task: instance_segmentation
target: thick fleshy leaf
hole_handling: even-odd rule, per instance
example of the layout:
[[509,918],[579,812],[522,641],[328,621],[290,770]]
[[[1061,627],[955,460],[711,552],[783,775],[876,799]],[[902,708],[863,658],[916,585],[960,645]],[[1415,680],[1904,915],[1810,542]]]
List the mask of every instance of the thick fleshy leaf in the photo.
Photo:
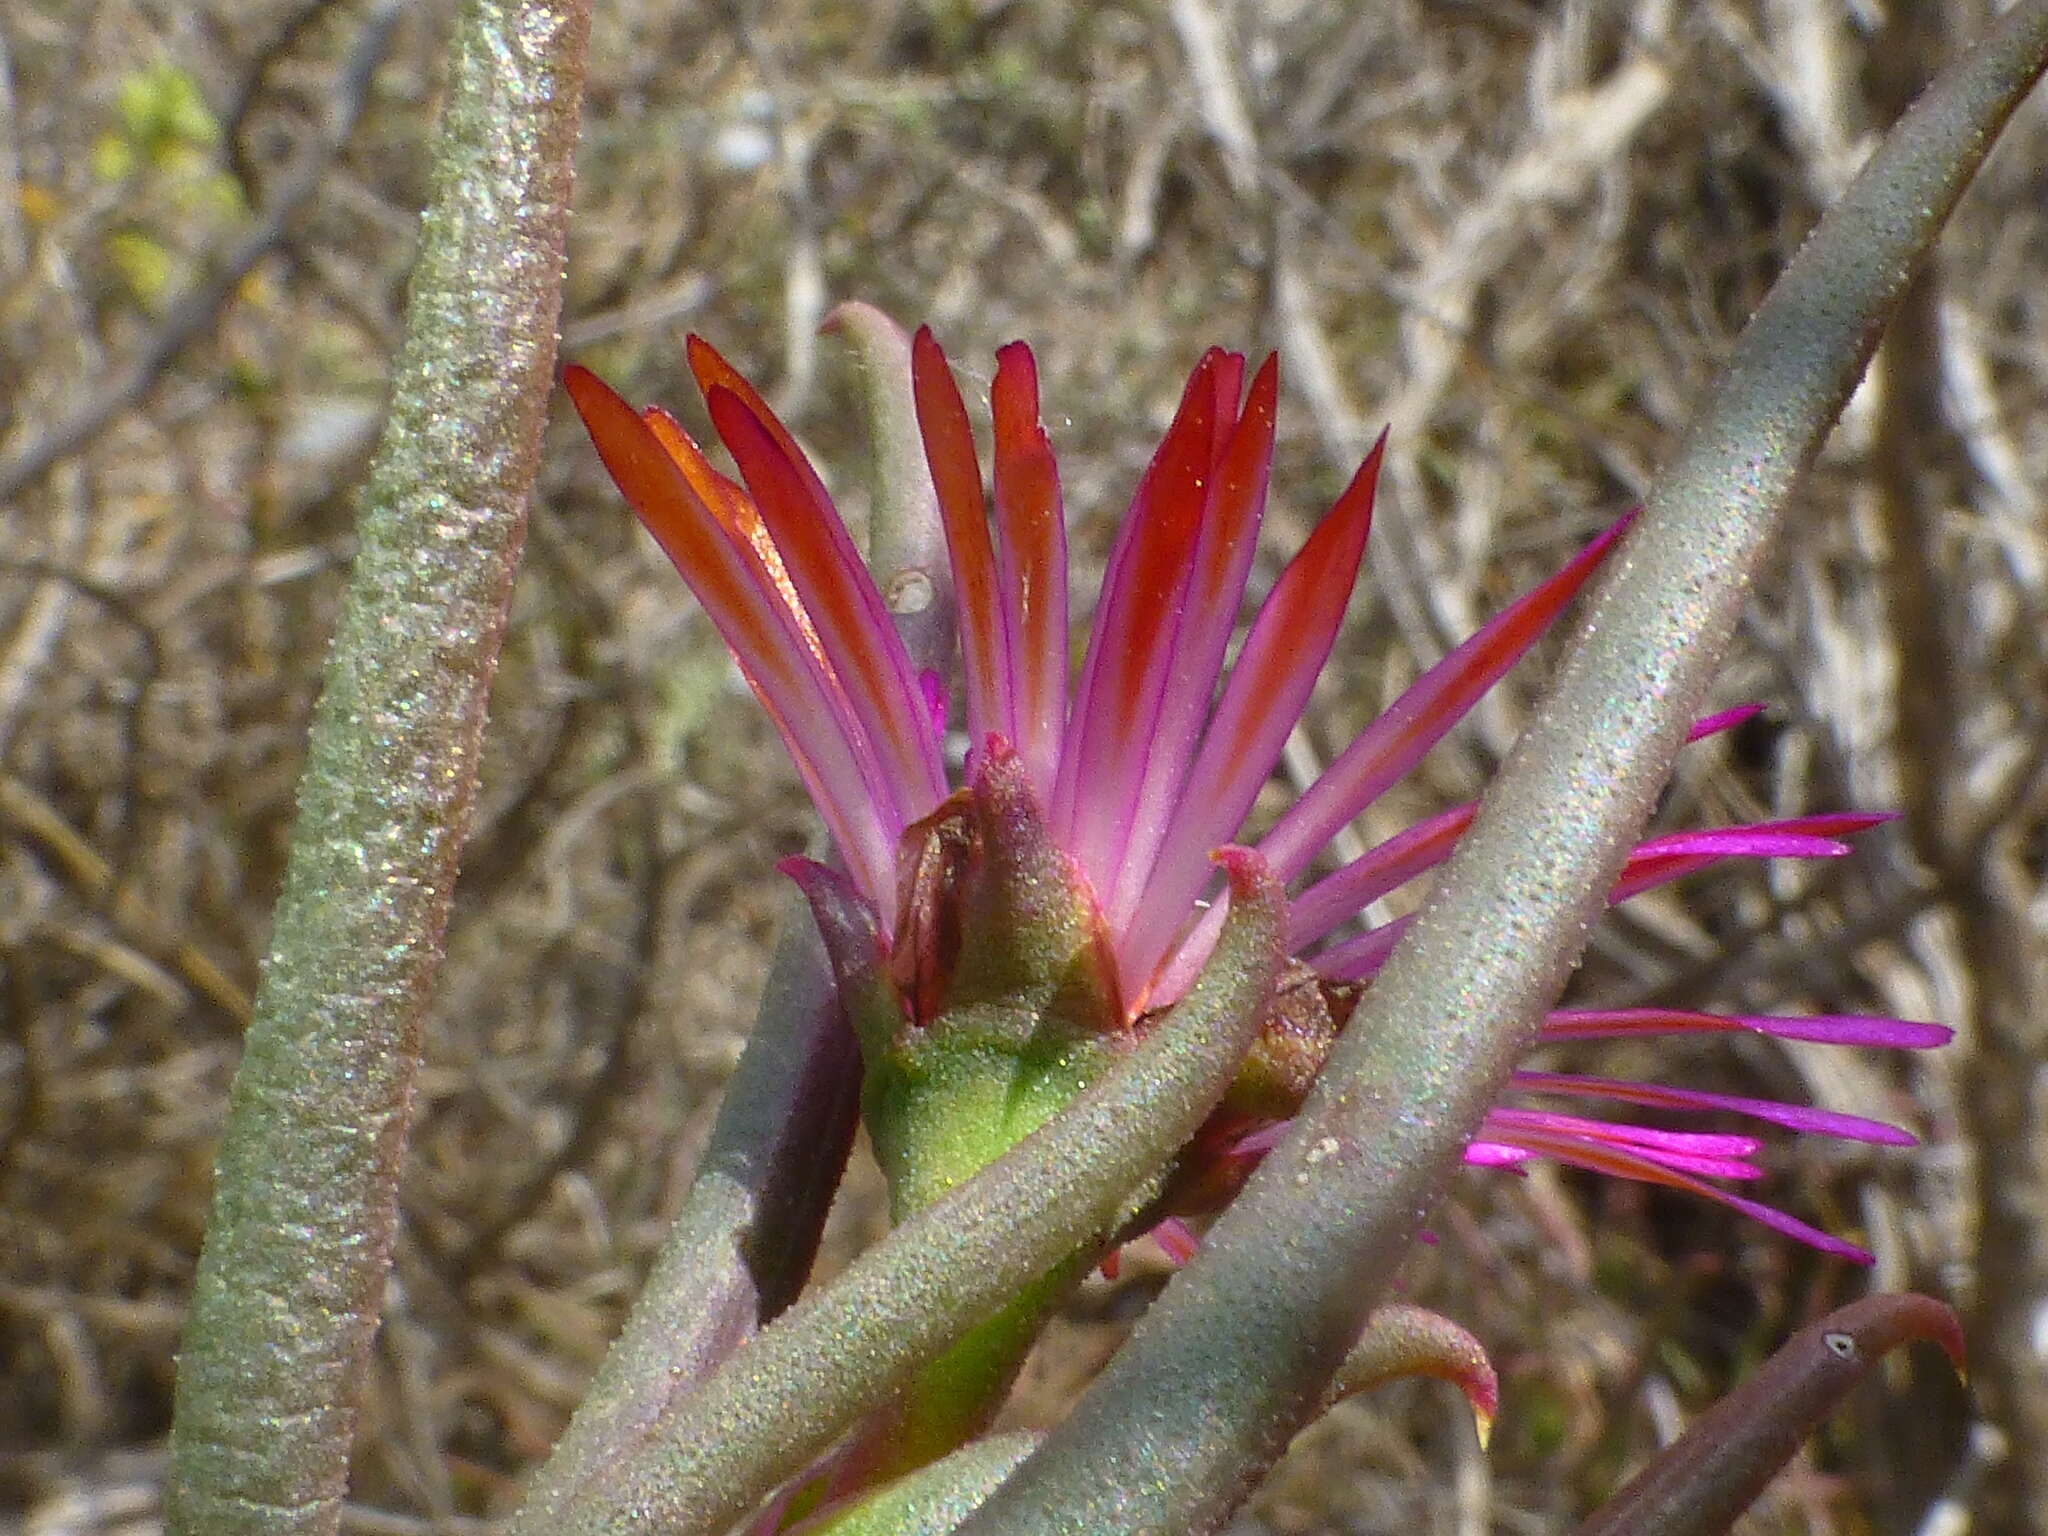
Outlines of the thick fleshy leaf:
[[1187,923],[1194,900],[1212,875],[1208,850],[1234,836],[1271,773],[1287,737],[1299,719],[1333,645],[1356,580],[1368,536],[1385,440],[1382,436],[1341,497],[1283,571],[1255,619],[1219,700],[1156,861],[1145,896],[1122,941],[1121,956],[1128,988],[1149,977],[1161,955]]
[[[913,666],[921,676],[950,664],[955,637],[953,593],[943,525],[915,412],[909,333],[873,305],[857,300],[839,304],[827,315],[820,332],[841,335],[855,353],[869,430],[872,497],[869,511],[866,555]],[[934,728],[935,739],[943,739],[946,727],[942,716]]]
[[908,657],[880,595],[833,506],[814,494],[815,477],[806,475],[783,447],[781,438],[737,394],[716,385],[705,396],[713,423],[738,465],[803,607],[848,697],[881,781],[877,789],[894,812],[897,828],[929,812],[946,793],[943,767]]
[[1206,502],[1204,491],[1218,430],[1216,375],[1227,355],[1214,348],[1199,361],[1186,387],[1179,411],[1139,485],[1109,562],[1063,752],[1051,810],[1051,824],[1100,892],[1108,890],[1127,836],[1143,771],[1145,746],[1176,660],[1173,650]]
[[1049,1124],[862,1254],[834,1282],[815,1290],[741,1348],[721,1370],[667,1407],[647,1435],[626,1445],[554,1527],[568,1536],[637,1527],[722,1531],[833,1443],[858,1416],[1084,1244],[1103,1241],[1128,1215],[1128,1192],[1162,1167],[1226,1087],[1279,972],[1284,896],[1254,852],[1235,847],[1219,854],[1233,886],[1232,918],[1200,983],[1128,1056]]
[[[785,1536],[943,1536],[975,1509],[1039,1442],[1036,1433],[1012,1433],[975,1440],[940,1461],[876,1490],[840,1502],[787,1530]],[[764,1528],[780,1531],[780,1525]]]
[[730,529],[693,489],[657,433],[624,400],[587,370],[571,365],[563,380],[609,472],[695,593],[776,725],[814,801],[869,899],[886,908],[893,892],[894,829],[887,826],[849,741],[857,728],[844,693],[791,617],[787,599],[746,539]]
[[1949,1307],[1924,1296],[1873,1296],[1844,1307],[1797,1332],[1749,1379],[1701,1416],[1584,1526],[1578,1536],[1722,1536],[1792,1458],[1802,1442],[1825,1422],[1848,1392],[1892,1350],[1912,1340],[1938,1343],[1959,1372],[1964,1359],[1960,1321]]
[[1057,463],[1041,420],[1035,363],[1027,346],[1019,342],[1001,347],[991,393],[994,450],[993,489],[999,576],[1007,613],[1015,744],[1042,804],[1050,805],[1066,723],[1068,668],[1067,548]]
[[1406,774],[1547,629],[1634,521],[1633,511],[1608,527],[1555,575],[1519,599],[1421,677],[1353,742],[1279,821],[1258,847],[1284,881],[1296,878],[1330,839],[1391,785]]
[[1375,1310],[1333,1381],[1329,1399],[1333,1403],[1407,1376],[1425,1375],[1451,1383],[1461,1391],[1472,1411],[1482,1448],[1487,1443],[1499,1404],[1499,1380],[1483,1345],[1468,1330],[1444,1316],[1410,1304],[1392,1303]]
[[919,327],[912,342],[913,386],[918,418],[946,532],[956,594],[970,742],[978,746],[994,733],[1014,741],[1018,734],[1012,707],[1011,642],[972,431],[964,402],[950,368],[929,327]]

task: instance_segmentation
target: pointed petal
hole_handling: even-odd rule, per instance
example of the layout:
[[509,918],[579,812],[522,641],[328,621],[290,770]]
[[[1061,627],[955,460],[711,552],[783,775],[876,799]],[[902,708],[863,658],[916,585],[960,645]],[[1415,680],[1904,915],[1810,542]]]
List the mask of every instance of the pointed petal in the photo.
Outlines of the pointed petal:
[[1309,962],[1322,975],[1336,981],[1364,981],[1370,979],[1384,964],[1401,937],[1412,924],[1415,914],[1410,913],[1352,936],[1309,957]]
[[705,397],[714,424],[737,464],[801,602],[852,704],[876,775],[901,826],[929,812],[945,792],[943,768],[908,657],[882,599],[833,506],[813,496],[813,482],[786,453],[777,434],[732,391],[715,385]]
[[1527,1149],[1496,1142],[1476,1140],[1467,1144],[1462,1160],[1468,1166],[1487,1168],[1516,1168],[1531,1160],[1533,1155]]
[[1886,813],[1832,813],[1734,827],[1678,834],[1648,840],[1630,854],[1609,898],[1613,905],[1733,857],[1836,857],[1848,851],[1837,839],[1896,819]]
[[810,499],[821,505],[831,505],[829,491],[797,441],[750,382],[707,341],[692,333],[685,340],[686,359],[701,393],[708,399],[714,389],[723,388],[738,397],[770,434],[805,481]]
[[[743,487],[713,467],[696,442],[669,411],[655,405],[641,411],[643,421],[668,452],[692,488],[723,524],[761,551],[773,548],[766,529]],[[779,567],[779,555],[774,563]]]
[[1012,707],[1009,629],[983,495],[981,475],[966,407],[948,364],[929,327],[920,327],[913,340],[913,385],[919,422],[946,532],[958,606],[958,625],[963,658],[970,744],[977,747],[993,733],[1012,741],[1018,735]]
[[1336,504],[1281,574],[1254,621],[1217,706],[1122,951],[1128,984],[1149,975],[1188,919],[1195,898],[1211,876],[1207,851],[1235,834],[1277,761],[1284,742],[1300,717],[1335,640],[1362,561],[1385,444],[1384,434]]
[[694,491],[734,538],[745,543],[757,558],[775,594],[781,599],[816,660],[826,673],[832,672],[830,661],[764,520],[745,489],[712,466],[696,442],[670,413],[658,406],[643,409],[641,418],[668,453]]
[[1688,741],[1695,741],[1736,728],[1763,713],[1766,706],[1761,703],[1752,702],[1730,708],[1697,721],[1688,736]]
[[1057,463],[1041,420],[1035,364],[1029,349],[1020,342],[1001,347],[991,392],[994,450],[994,500],[1000,582],[1006,605],[1017,747],[1042,803],[1050,804],[1066,720],[1068,669],[1067,547]]
[[837,682],[819,663],[769,574],[744,539],[734,534],[693,490],[660,438],[624,400],[585,369],[571,365],[564,382],[609,472],[699,599],[781,734],[831,834],[847,858],[865,897],[885,908],[893,889],[894,841],[848,741],[853,721]]
[[1516,1087],[1525,1091],[1572,1094],[1649,1107],[1689,1111],[1724,1111],[1775,1124],[1797,1132],[1884,1145],[1908,1147],[1919,1144],[1917,1138],[1902,1129],[1864,1117],[1805,1106],[1653,1084],[1561,1073],[1518,1071],[1512,1078]]
[[1525,1146],[1531,1153],[1599,1173],[1672,1188],[1712,1201],[1813,1248],[1866,1266],[1874,1261],[1866,1251],[1819,1230],[1787,1214],[1663,1165],[1631,1149],[1531,1131],[1496,1137],[1489,1131],[1487,1137]]
[[1210,471],[1202,519],[1177,628],[1169,644],[1173,659],[1153,724],[1139,748],[1145,760],[1120,867],[1105,905],[1113,931],[1125,931],[1133,917],[1189,774],[1195,746],[1208,715],[1250,571],[1265,507],[1277,413],[1278,361],[1270,356],[1255,377],[1246,405]]
[[1558,573],[1522,597],[1426,673],[1350,745],[1276,825],[1259,846],[1284,880],[1296,878],[1335,833],[1409,770],[1538,639],[1597,568],[1633,520],[1633,512],[1612,524]]
[[1373,902],[1446,859],[1476,814],[1477,804],[1468,802],[1413,825],[1304,891],[1290,905],[1289,944],[1294,951],[1315,942]]
[[[1628,860],[1609,898],[1610,906],[1728,858],[1746,856],[1777,857],[1833,857],[1848,852],[1847,847],[1822,834],[1857,830],[1891,819],[1885,815],[1837,814],[1755,826],[1670,835],[1642,845]],[[1362,981],[1370,978],[1385,962],[1413,917],[1409,915],[1365,930],[1317,952],[1308,959],[1321,974],[1333,980]],[[1320,922],[1332,904],[1325,896],[1307,910]],[[1322,888],[1312,887],[1303,900]],[[1341,870],[1332,882],[1348,873]]]
[[[1290,948],[1296,951],[1318,940],[1386,894],[1446,859],[1475,814],[1477,802],[1468,802],[1413,825],[1296,896],[1290,908]],[[1745,706],[1701,719],[1688,734],[1687,742],[1695,742],[1728,729],[1753,716],[1761,706]],[[1803,853],[1813,851],[1801,843],[1794,850]]]
[[1848,1015],[1785,1017],[1725,1015],[1673,1009],[1639,1008],[1558,1010],[1547,1016],[1542,1037],[1547,1041],[1588,1040],[1661,1035],[1747,1031],[1780,1038],[1835,1045],[1898,1049],[1928,1049],[1947,1044],[1955,1033],[1948,1027],[1920,1021]]
[[[1295,897],[1290,909],[1290,947],[1296,951],[1315,942],[1383,896],[1447,858],[1475,814],[1478,803],[1469,802],[1409,827]],[[1848,850],[1838,843],[1823,847],[1808,834],[1769,833],[1755,847],[1739,850],[1757,856],[1823,856]],[[1745,706],[1700,719],[1687,735],[1688,744],[1722,732],[1753,716],[1761,706]],[[1659,854],[1674,855],[1690,851],[1729,856],[1737,848],[1714,843],[1693,850],[1674,839],[1671,847],[1659,847]],[[1682,836],[1715,838],[1724,834],[1708,833]]]
[[1532,1136],[1552,1136],[1629,1150],[1657,1161],[1661,1165],[1703,1177],[1749,1180],[1760,1178],[1763,1172],[1752,1160],[1762,1145],[1756,1138],[1726,1134],[1674,1132],[1556,1112],[1501,1106],[1489,1112],[1484,1123],[1486,1136],[1511,1144],[1528,1145]]
[[1204,488],[1216,433],[1214,375],[1224,355],[1213,349],[1197,365],[1184,392],[1180,410],[1140,483],[1111,556],[1058,774],[1051,814],[1052,823],[1100,893],[1109,891],[1135,808],[1144,762],[1144,752],[1175,657],[1173,648],[1206,500]]
[[1169,1261],[1177,1268],[1184,1267],[1193,1260],[1199,1248],[1199,1241],[1187,1224],[1178,1217],[1167,1217],[1154,1228],[1151,1234]]

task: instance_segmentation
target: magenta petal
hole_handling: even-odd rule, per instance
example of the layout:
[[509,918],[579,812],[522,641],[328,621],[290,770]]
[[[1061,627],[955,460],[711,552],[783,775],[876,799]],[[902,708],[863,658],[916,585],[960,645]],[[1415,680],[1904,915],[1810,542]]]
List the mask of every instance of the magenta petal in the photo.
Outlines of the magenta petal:
[[[1297,949],[1317,940],[1405,882],[1443,861],[1469,824],[1478,806],[1467,802],[1414,825],[1304,891],[1290,906],[1290,946]],[[1690,743],[1726,730],[1754,716],[1763,706],[1747,705],[1699,720],[1687,735]],[[1758,852],[1791,851],[1806,853],[1813,851],[1794,834],[1775,834],[1786,841],[1778,848]]]
[[1206,486],[1201,522],[1177,627],[1168,645],[1173,659],[1152,726],[1140,746],[1144,764],[1121,859],[1103,905],[1113,931],[1128,930],[1180,799],[1236,623],[1265,508],[1277,409],[1278,363],[1270,356],[1255,377],[1243,413],[1229,433]]
[[1154,1227],[1151,1234],[1169,1261],[1177,1267],[1184,1267],[1193,1260],[1200,1243],[1186,1223],[1176,1217],[1168,1217]]
[[1175,661],[1173,651],[1206,501],[1204,490],[1216,432],[1214,375],[1225,354],[1213,349],[1198,364],[1186,387],[1179,412],[1140,483],[1111,557],[1063,750],[1051,811],[1053,829],[1103,896],[1108,892],[1125,845],[1145,764],[1145,753]]
[[1626,861],[1609,898],[1612,905],[1699,871],[1725,859],[1737,857],[1833,857],[1844,851],[1837,839],[1896,819],[1889,813],[1830,813],[1656,838],[1639,845]]
[[1747,1031],[1783,1038],[1835,1045],[1897,1049],[1930,1049],[1949,1043],[1955,1033],[1946,1026],[1909,1020],[1848,1015],[1799,1016],[1783,1017],[1725,1015],[1678,1009],[1640,1008],[1632,1009],[1560,1009],[1548,1014],[1542,1035],[1546,1041],[1587,1040],[1642,1036]]
[[1594,1172],[1674,1188],[1721,1205],[1815,1249],[1861,1264],[1873,1262],[1867,1251],[1836,1238],[1785,1213],[1712,1184],[1625,1147],[1581,1141],[1572,1138],[1533,1132],[1510,1139],[1527,1145],[1530,1152]]
[[1559,572],[1515,602],[1425,674],[1355,740],[1280,820],[1259,847],[1282,880],[1294,880],[1335,833],[1409,770],[1536,641],[1589,578],[1634,518],[1633,512],[1607,528]]
[[[1120,945],[1128,995],[1135,996],[1187,922],[1191,905],[1211,877],[1208,850],[1236,834],[1301,714],[1338,633],[1366,546],[1385,441],[1383,436],[1337,502],[1285,568],[1265,600],[1232,667],[1156,859],[1142,901]],[[1190,946],[1206,954],[1207,942]]]
[[1230,1144],[1227,1155],[1234,1159],[1254,1159],[1263,1157],[1283,1140],[1291,1125],[1291,1120],[1274,1122],[1242,1135]]
[[1533,1155],[1525,1149],[1499,1142],[1473,1141],[1467,1145],[1462,1159],[1468,1166],[1494,1168],[1518,1166],[1529,1161]]
[[[1519,1142],[1532,1132],[1573,1136],[1599,1143],[1632,1147],[1642,1151],[1702,1158],[1748,1160],[1761,1150],[1762,1144],[1756,1137],[1731,1133],[1674,1131],[1622,1122],[1596,1120],[1583,1115],[1513,1106],[1496,1106],[1486,1117],[1486,1127],[1504,1140]],[[1745,1161],[1743,1177],[1755,1177],[1757,1171]]]
[[1917,1146],[1917,1138],[1900,1128],[1868,1118],[1816,1108],[1647,1083],[1630,1082],[1571,1074],[1523,1071],[1514,1074],[1515,1085],[1523,1090],[1572,1094],[1674,1110],[1732,1112],[1804,1133],[1892,1146]]
[[1446,859],[1476,814],[1476,804],[1465,804],[1415,824],[1304,891],[1290,905],[1289,946],[1295,949],[1311,944],[1363,910],[1366,906]]
[[1844,857],[1852,850],[1840,840],[1806,834],[1737,827],[1672,834],[1649,840],[1635,848],[1633,857],[1640,859],[1686,857],[1733,858],[1823,858]]
[[1688,733],[1687,742],[1695,742],[1733,729],[1762,714],[1766,705],[1752,702],[1725,710],[1698,720]]
[[1361,933],[1325,949],[1310,957],[1310,962],[1320,974],[1332,980],[1345,981],[1364,981],[1374,975],[1385,963],[1399,939],[1413,923],[1415,915],[1411,913]]

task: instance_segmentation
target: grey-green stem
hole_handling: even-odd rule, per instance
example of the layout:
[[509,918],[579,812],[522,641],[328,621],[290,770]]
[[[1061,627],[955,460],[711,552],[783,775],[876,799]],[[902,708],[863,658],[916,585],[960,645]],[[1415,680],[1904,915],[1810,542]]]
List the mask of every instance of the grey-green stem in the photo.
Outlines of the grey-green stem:
[[460,849],[471,822],[488,690],[500,649],[552,385],[568,206],[589,16],[588,0],[471,0],[461,12],[389,413],[361,506],[359,549],[316,713],[283,893],[219,1158],[215,1196],[179,1366],[166,1515],[168,1530],[188,1536],[329,1532],[337,1528],[357,1405],[388,1266],[423,1017],[433,994]]
[[1368,993],[1296,1125],[1073,1413],[959,1530],[966,1536],[1108,1531],[1187,1534],[1217,1529],[1311,1413],[1412,1234],[1574,965],[1611,880],[1659,792],[1795,485],[1861,373],[1884,322],[1996,133],[2048,61],[2048,0],[2032,0],[2007,15],[1900,123],[1785,273],[1742,336],[1722,381],[1618,554],[1548,702],[1509,760],[1415,927]]

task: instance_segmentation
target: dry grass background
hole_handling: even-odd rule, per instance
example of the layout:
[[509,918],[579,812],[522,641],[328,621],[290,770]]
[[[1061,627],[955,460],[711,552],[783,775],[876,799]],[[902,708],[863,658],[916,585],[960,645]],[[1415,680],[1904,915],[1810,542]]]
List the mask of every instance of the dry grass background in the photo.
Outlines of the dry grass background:
[[[1282,350],[1286,395],[1263,577],[1271,579],[1383,421],[1395,428],[1371,569],[1295,765],[1328,754],[1420,667],[1643,491],[1747,312],[1883,122],[1987,8],[1983,0],[1407,0],[1058,4],[909,0],[704,5],[618,0],[597,7],[566,344],[637,398],[686,400],[678,334],[699,328],[767,385],[856,510],[865,494],[845,363],[813,333],[829,303],[854,296],[935,325],[970,380],[1012,336],[1037,347],[1082,562],[1095,562],[1189,364],[1207,342]],[[0,1499],[33,1532],[151,1531],[175,1340],[205,1205],[208,1163],[279,871],[302,739],[404,287],[448,4],[40,0],[0,12]],[[1941,263],[1813,480],[1724,678],[1725,698],[1772,700],[1769,719],[1692,754],[1667,807],[1673,825],[1849,804],[1912,812],[1845,865],[1734,871],[1620,913],[1599,932],[1582,995],[1784,1010],[1863,1009],[1950,1020],[1965,1041],[1911,1064],[1754,1044],[1602,1064],[1903,1117],[1928,1140],[1917,1155],[1779,1146],[1769,1193],[1876,1249],[1879,1286],[1931,1288],[1974,1309],[1980,1406],[1919,1358],[1859,1398],[1750,1518],[1753,1532],[1939,1532],[1945,1496],[1987,1530],[2039,1529],[1999,1499],[2013,1469],[2048,1463],[2031,1317],[2043,1294],[2039,1058],[2047,778],[2042,488],[2048,481],[2048,114],[2037,101],[2016,125],[1945,242]],[[483,814],[458,901],[347,1530],[478,1530],[557,1431],[657,1241],[743,1031],[782,897],[770,863],[807,836],[801,795],[708,629],[625,514],[567,416],[557,423],[494,710]],[[1245,1517],[1245,1532],[1555,1532],[1797,1323],[1866,1281],[1699,1204],[1545,1172],[1463,1179],[1407,1285],[1490,1342],[1507,1386],[1490,1457],[1442,1388],[1393,1389],[1318,1425]],[[1478,788],[1523,719],[1542,667],[1530,665],[1361,830],[1367,837]],[[1019,1394],[1020,1420],[1055,1415],[1158,1275],[1087,1292]],[[842,1256],[877,1220],[872,1188],[857,1178],[833,1229]]]

